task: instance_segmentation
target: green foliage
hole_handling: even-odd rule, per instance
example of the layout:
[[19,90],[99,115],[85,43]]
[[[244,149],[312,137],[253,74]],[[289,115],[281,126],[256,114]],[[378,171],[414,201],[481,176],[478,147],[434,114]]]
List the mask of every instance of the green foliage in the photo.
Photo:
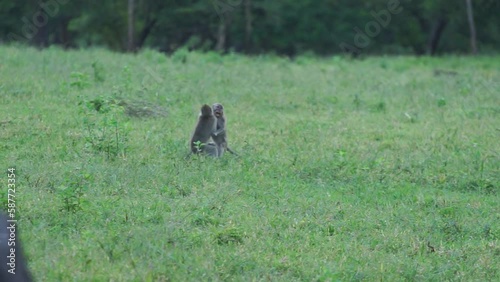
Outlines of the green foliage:
[[186,48],[181,48],[177,50],[172,54],[172,61],[178,63],[186,63],[188,58],[189,52]]
[[243,241],[243,236],[244,236],[241,230],[235,227],[226,227],[216,233],[215,238],[217,244],[221,245],[238,243],[242,243]]
[[91,64],[93,70],[94,76],[94,81],[100,83],[104,82],[105,80],[105,74],[103,66],[98,62],[96,61]]
[[202,152],[202,147],[205,146],[205,143],[202,143],[202,142],[198,140],[198,141],[193,142],[194,145],[197,151],[198,152]]
[[[236,54],[223,55],[190,51],[186,63],[152,50],[127,55],[98,49],[64,51],[56,48],[42,49],[0,46],[0,96],[0,159],[4,169],[15,165],[19,234],[30,267],[37,281],[452,281],[498,281],[500,276],[499,174],[500,168],[498,133],[499,57],[368,57],[361,60],[333,57],[304,56],[297,61],[272,55],[247,57]],[[207,157],[184,158],[190,150],[189,141],[201,104],[219,102],[226,108],[228,143],[240,156],[226,154],[216,161]],[[127,107],[158,106],[169,114],[140,119],[127,113]],[[72,87],[68,70],[89,74],[85,88]],[[90,62],[98,62],[105,71],[105,81],[95,83]],[[282,2],[253,2],[257,5],[281,6]],[[444,72],[435,76],[436,68]]]
[[446,100],[444,98],[440,98],[437,103],[438,107],[444,107],[446,104]]
[[124,158],[126,157],[127,146],[129,130],[127,122],[124,115],[124,109],[121,105],[117,104],[115,99],[105,98],[100,97],[92,100],[81,102],[83,113],[84,111],[83,124],[83,129],[85,141],[85,148],[96,154],[105,155],[107,159],[113,159],[117,157]]
[[[221,52],[220,46],[224,52],[275,53],[291,56],[310,53],[326,55],[343,53],[347,50],[341,46],[349,45],[359,54],[424,54],[431,51],[428,43],[435,32],[434,27],[440,22],[446,23],[436,51],[440,53],[465,53],[470,51],[469,32],[465,1],[442,0],[400,1],[380,0],[320,1],[308,0],[296,1],[288,0],[274,1],[252,0],[216,0],[166,1],[144,0],[134,2],[133,36],[137,49],[147,47],[172,53],[179,49]],[[126,51],[129,24],[128,1],[109,0],[103,3],[96,1],[51,1],[36,4],[29,1],[16,1],[0,4],[0,42],[18,42],[43,47],[54,44],[69,47],[105,46],[113,50]],[[497,53],[500,42],[500,19],[497,15],[500,8],[500,2],[495,0],[475,0],[473,6],[477,32],[478,47],[482,53]],[[48,18],[46,24],[33,23],[35,15]],[[394,2],[400,8],[389,14],[384,14]],[[177,54],[177,58],[186,63],[186,54]]]
[[74,212],[82,210],[82,199],[84,195],[84,187],[78,186],[60,186],[57,191],[61,198],[63,203],[62,211],[70,212]]
[[66,212],[74,213],[85,210],[88,205],[85,194],[88,190],[88,182],[93,180],[91,174],[84,174],[82,175],[67,175],[65,181],[61,186],[57,187],[55,191],[60,198],[62,203],[61,211]]
[[123,83],[122,88],[125,93],[127,93],[131,91],[132,89],[132,75],[131,70],[129,66],[124,66],[121,72],[122,79]]
[[81,90],[89,86],[90,84],[89,79],[87,74],[80,72],[72,72],[70,75],[71,80],[70,85],[70,86],[75,87]]

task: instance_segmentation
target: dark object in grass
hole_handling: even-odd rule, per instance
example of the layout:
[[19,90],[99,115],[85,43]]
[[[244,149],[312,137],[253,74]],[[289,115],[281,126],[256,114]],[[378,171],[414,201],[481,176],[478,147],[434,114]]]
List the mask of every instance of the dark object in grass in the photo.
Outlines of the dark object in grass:
[[157,105],[144,101],[133,101],[127,102],[122,100],[117,104],[124,107],[125,113],[127,116],[134,117],[142,118],[153,117],[162,117],[167,115],[167,111],[163,108]]
[[445,75],[450,76],[456,76],[458,73],[454,71],[444,70],[439,69],[435,69],[434,71],[434,75],[437,76]]
[[1,212],[0,217],[0,281],[19,282],[28,282],[32,281],[31,275],[26,265],[26,261],[22,251],[20,242],[17,222],[8,222],[9,218]]
[[427,241],[427,246],[430,253],[434,253],[435,252],[435,248],[431,245],[430,241]]

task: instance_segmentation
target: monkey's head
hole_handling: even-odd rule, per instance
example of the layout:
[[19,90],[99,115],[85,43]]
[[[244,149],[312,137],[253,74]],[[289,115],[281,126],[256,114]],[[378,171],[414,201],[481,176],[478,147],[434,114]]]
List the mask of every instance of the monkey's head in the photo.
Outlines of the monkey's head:
[[205,104],[201,107],[201,115],[204,116],[208,116],[212,115],[212,109],[209,105]]
[[222,104],[218,103],[214,103],[212,106],[213,111],[214,115],[218,118],[223,116],[223,112],[224,108],[223,108]]

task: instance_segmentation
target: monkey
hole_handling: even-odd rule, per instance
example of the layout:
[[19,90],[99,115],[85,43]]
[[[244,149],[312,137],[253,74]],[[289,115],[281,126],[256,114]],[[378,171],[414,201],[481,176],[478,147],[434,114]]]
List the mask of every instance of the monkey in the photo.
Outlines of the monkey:
[[201,107],[201,112],[194,132],[190,142],[191,153],[195,154],[204,153],[211,156],[217,157],[219,156],[218,147],[214,144],[208,142],[212,136],[212,134],[216,131],[217,121],[216,117],[214,116],[212,108],[209,105],[205,104]]
[[[9,218],[2,212],[0,215],[0,275],[0,281],[25,282],[29,282],[33,281],[31,274],[26,265],[26,261],[24,257],[18,235],[18,230],[17,222],[9,222]],[[14,257],[14,263],[12,260]],[[12,237],[14,233],[14,237]],[[15,240],[11,239],[15,238]]]
[[218,157],[222,156],[225,150],[226,150],[235,155],[238,155],[228,147],[226,133],[226,120],[224,114],[224,109],[222,104],[218,103],[213,103],[212,108],[213,112],[217,120],[216,131],[212,133],[212,138],[218,150]]

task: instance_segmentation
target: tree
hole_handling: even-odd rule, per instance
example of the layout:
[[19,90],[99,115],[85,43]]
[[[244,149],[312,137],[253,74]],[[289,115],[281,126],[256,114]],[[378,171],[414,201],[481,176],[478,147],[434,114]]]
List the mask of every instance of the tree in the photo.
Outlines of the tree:
[[[51,0],[18,0],[14,1],[0,1],[0,43],[16,41],[26,44],[44,47],[54,44],[71,47],[103,46],[116,51],[134,51],[147,47],[171,53],[179,48],[244,52],[249,53],[272,53],[293,56],[308,52],[325,55],[343,52],[341,46],[356,46],[355,42],[363,36],[368,39],[365,47],[357,49],[366,54],[408,53],[432,55],[449,52],[476,53],[479,43],[483,52],[498,52],[500,44],[500,16],[500,0],[467,0],[463,1],[449,0],[392,1],[386,0],[283,0],[277,1],[255,0],[112,0],[101,1],[95,0],[82,1]],[[403,11],[385,17],[389,23],[377,25],[381,20],[379,16],[395,2],[402,7]]]
[[470,32],[470,34],[471,50],[472,54],[477,54],[477,53],[476,32],[474,19],[473,14],[473,10],[471,0],[466,0],[467,10],[468,20]]
[[249,52],[252,47],[251,45],[252,31],[252,18],[253,20],[252,13],[252,0],[245,0],[244,4],[245,6],[245,48],[246,52]]
[[135,29],[134,11],[135,7],[135,0],[128,0],[128,30],[127,51],[131,52],[135,51],[134,39]]

